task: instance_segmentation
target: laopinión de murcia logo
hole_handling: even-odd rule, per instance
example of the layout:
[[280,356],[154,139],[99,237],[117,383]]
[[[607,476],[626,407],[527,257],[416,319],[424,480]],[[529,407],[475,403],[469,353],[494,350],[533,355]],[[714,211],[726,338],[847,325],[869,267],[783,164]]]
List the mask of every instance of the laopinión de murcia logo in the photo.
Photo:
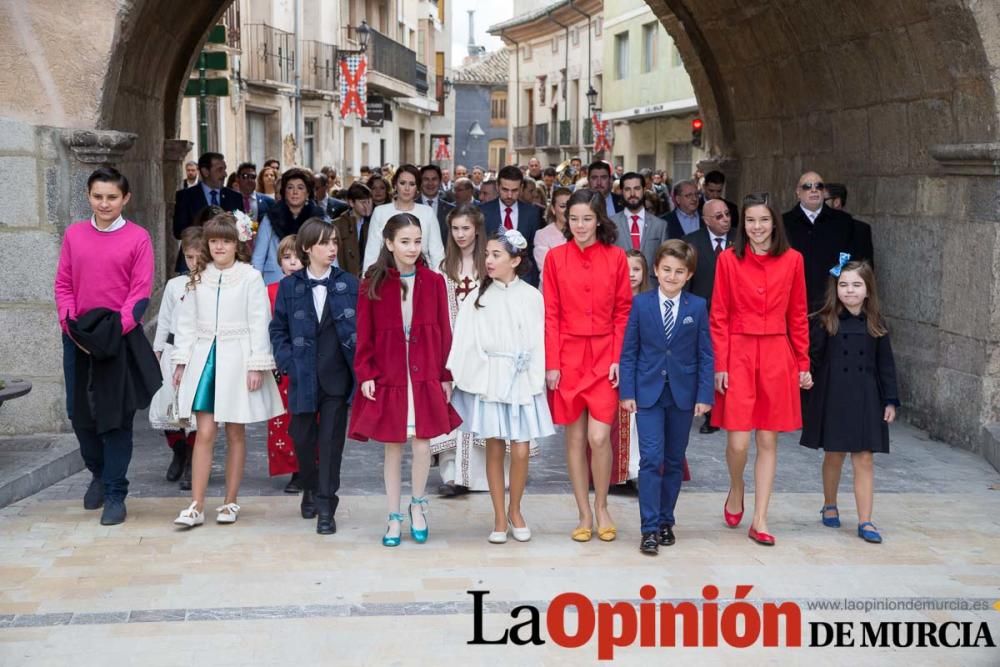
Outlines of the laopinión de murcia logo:
[[[468,645],[543,645],[549,641],[563,648],[579,649],[596,637],[598,660],[612,660],[616,649],[636,646],[643,648],[702,647],[711,648],[723,646],[738,648],[761,646],[770,648],[829,647],[912,648],[939,647],[996,647],[986,621],[943,622],[909,621],[809,621],[803,624],[801,605],[793,601],[754,603],[747,600],[753,585],[737,585],[732,600],[719,602],[719,589],[713,585],[703,586],[702,601],[656,602],[656,588],[645,584],[639,591],[641,601],[596,602],[582,593],[568,592],[557,595],[547,604],[543,631],[542,610],[531,604],[516,605],[509,613],[510,623],[504,628],[486,628],[484,604],[490,590],[467,590],[473,599],[473,636]],[[989,604],[971,604],[962,610],[976,611],[988,609]],[[839,608],[851,609],[850,601],[838,601]],[[824,605],[810,605],[811,609],[824,609]],[[871,605],[856,605],[858,612]]]

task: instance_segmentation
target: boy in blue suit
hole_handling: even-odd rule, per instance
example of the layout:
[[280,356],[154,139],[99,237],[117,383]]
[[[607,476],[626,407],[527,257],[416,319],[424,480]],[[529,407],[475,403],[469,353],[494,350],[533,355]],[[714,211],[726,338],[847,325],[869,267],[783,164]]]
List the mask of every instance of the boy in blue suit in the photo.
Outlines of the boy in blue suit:
[[334,265],[338,248],[336,228],[317,217],[304,222],[296,237],[296,251],[305,268],[283,278],[279,286],[269,333],[278,370],[289,375],[290,383],[288,408],[291,418],[289,432],[295,445],[303,491],[301,510],[304,519],[317,518],[317,534],[336,533],[335,513],[339,502],[340,471],[346,435],[348,408],[355,384],[353,366],[356,343],[356,322],[355,311],[358,294],[358,279]]
[[640,552],[656,556],[659,545],[674,545],[674,510],[682,481],[683,463],[693,418],[710,410],[714,399],[714,360],[709,331],[708,314],[705,299],[681,290],[694,273],[697,259],[696,252],[689,244],[677,239],[664,242],[655,255],[654,271],[659,288],[641,293],[634,298],[625,335],[620,362],[620,398],[623,409],[636,413],[640,457],[638,486],[642,536]]

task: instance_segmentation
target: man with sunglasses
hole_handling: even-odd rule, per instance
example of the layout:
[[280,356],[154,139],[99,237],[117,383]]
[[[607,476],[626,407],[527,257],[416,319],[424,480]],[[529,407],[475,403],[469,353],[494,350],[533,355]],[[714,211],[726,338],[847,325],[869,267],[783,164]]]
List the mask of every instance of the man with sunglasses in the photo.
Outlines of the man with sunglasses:
[[272,206],[276,203],[273,197],[255,191],[257,179],[257,172],[255,164],[250,162],[245,162],[238,165],[236,187],[243,198],[244,210],[254,221],[260,222]]
[[809,171],[801,176],[796,187],[797,205],[782,215],[790,245],[803,255],[809,311],[814,312],[822,306],[825,297],[829,267],[837,265],[841,251],[850,253],[852,260],[872,260],[870,245],[866,248],[856,237],[854,219],[846,212],[834,209],[825,204],[826,191],[822,177],[818,173]]

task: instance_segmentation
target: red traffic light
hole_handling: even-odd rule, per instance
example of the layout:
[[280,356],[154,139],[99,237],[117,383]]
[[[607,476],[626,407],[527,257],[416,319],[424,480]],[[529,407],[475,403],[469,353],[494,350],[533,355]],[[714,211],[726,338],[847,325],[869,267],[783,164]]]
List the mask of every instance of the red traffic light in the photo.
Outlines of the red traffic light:
[[702,119],[698,118],[694,118],[691,123],[693,131],[701,131],[704,125]]

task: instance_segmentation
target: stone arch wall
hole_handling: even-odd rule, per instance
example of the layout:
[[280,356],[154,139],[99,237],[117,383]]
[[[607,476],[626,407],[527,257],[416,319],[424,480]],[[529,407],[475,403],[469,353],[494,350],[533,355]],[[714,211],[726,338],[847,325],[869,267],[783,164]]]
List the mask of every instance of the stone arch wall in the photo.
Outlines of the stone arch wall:
[[998,186],[1000,139],[1000,5],[959,0],[870,2],[844,0],[816,3],[805,0],[646,0],[676,42],[692,78],[706,124],[706,138],[715,162],[728,174],[733,198],[750,191],[770,191],[784,210],[793,206],[796,179],[806,169],[818,170],[827,180],[845,182],[850,189],[849,211],[872,224],[883,303],[890,316],[908,416],[936,436],[981,453],[1000,468],[1000,192]]

